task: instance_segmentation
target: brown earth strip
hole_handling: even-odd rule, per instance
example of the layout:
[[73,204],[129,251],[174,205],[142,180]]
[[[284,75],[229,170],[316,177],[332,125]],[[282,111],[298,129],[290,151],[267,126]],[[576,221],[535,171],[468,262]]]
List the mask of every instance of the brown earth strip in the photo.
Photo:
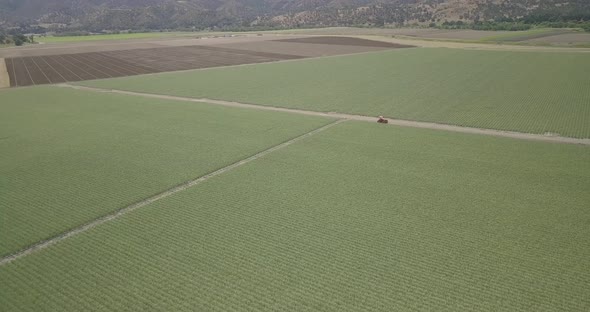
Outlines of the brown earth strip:
[[10,87],[10,79],[7,67],[7,65],[4,59],[2,58],[0,58],[0,89]]
[[0,52],[0,57],[7,58],[31,56],[42,56],[59,55],[79,53],[86,53],[102,51],[114,51],[127,49],[156,48],[162,45],[155,43],[149,43],[132,41],[134,42],[101,42],[103,43],[93,42],[69,43],[33,45],[3,49]]
[[[166,95],[98,88],[65,84],[60,84],[56,86],[105,93],[112,93],[146,97],[160,99],[202,103],[232,107],[248,108],[251,109],[276,111],[315,116],[329,117],[350,120],[362,121],[376,123],[377,119],[376,117],[338,113],[329,113],[277,107],[227,101],[203,98],[200,99]],[[558,143],[569,144],[590,145],[590,139],[581,139],[557,136],[548,136],[537,134],[478,128],[467,127],[429,122],[425,122],[396,119],[388,119],[388,125],[437,130],[502,137],[517,139]]]
[[222,46],[225,47],[240,50],[245,50],[257,52],[270,52],[280,54],[290,54],[302,57],[315,57],[353,54],[387,50],[391,48],[361,46],[322,44],[299,43],[291,42],[267,41],[263,41],[261,42],[229,43]]
[[343,45],[358,46],[376,47],[391,48],[393,49],[398,48],[409,48],[414,46],[386,42],[363,39],[351,37],[329,36],[318,36],[316,37],[297,38],[291,39],[281,39],[275,41],[282,42],[321,44]]
[[274,39],[289,38],[295,37],[290,35],[257,36],[253,34],[236,36],[236,37],[202,38],[199,34],[195,33],[195,35],[181,38],[151,38],[120,40],[88,41],[29,45],[0,49],[0,58],[7,58],[31,56],[41,56],[71,54],[114,51],[141,49],[148,49],[166,47],[193,46],[212,46],[229,43],[242,43],[247,42],[251,43],[267,41]]

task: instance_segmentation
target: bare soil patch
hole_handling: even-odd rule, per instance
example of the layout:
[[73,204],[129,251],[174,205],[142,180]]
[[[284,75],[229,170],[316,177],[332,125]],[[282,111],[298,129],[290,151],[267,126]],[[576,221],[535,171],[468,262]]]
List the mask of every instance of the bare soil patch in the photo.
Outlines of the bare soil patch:
[[213,46],[231,43],[251,43],[267,41],[284,38],[292,38],[298,36],[283,36],[273,35],[262,36],[248,35],[233,37],[219,37],[213,38],[196,36],[192,37],[174,38],[119,40],[78,42],[47,44],[30,45],[0,49],[0,58],[22,57],[29,56],[37,56],[58,55],[97,52],[117,51],[139,49],[145,49],[166,47],[205,46]]
[[324,44],[318,44],[272,41],[263,41],[261,42],[230,43],[217,46],[220,47],[226,47],[234,49],[262,52],[269,52],[283,54],[291,54],[304,57],[315,57],[339,55],[361,53],[386,50],[391,48],[363,46],[359,46]]
[[99,45],[95,42],[87,42],[83,43],[76,43],[52,44],[42,45],[42,44],[19,47],[13,47],[0,50],[0,57],[9,58],[14,57],[37,56],[57,55],[81,53],[114,51],[133,49],[139,49],[156,48],[162,46],[156,43],[145,42],[125,43],[121,42],[117,43],[111,43],[105,42],[101,45]]
[[407,48],[413,46],[387,42],[377,41],[365,39],[350,37],[328,36],[319,36],[317,37],[296,38],[290,39],[280,39],[275,41],[284,42],[318,44],[340,45],[357,46],[374,47],[391,48],[393,49],[398,48]]
[[234,65],[268,62],[302,58],[301,56],[260,51],[239,50],[226,47],[208,46],[187,46],[183,47],[169,47],[99,52],[8,58],[6,62],[11,86],[15,87],[64,82],[118,77],[172,71]]

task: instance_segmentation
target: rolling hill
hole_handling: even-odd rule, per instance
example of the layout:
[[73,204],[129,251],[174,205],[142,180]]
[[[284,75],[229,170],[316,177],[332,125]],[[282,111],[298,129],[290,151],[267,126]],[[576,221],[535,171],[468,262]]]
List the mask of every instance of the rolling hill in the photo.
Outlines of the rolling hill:
[[327,26],[371,25],[372,26],[440,23],[446,21],[463,21],[467,22],[493,20],[511,20],[545,12],[565,12],[569,14],[583,12],[590,12],[590,3],[585,0],[377,0],[0,0],[0,25],[39,24],[51,27],[93,31],[131,29],[211,28],[224,27],[250,27],[255,26],[274,27]]

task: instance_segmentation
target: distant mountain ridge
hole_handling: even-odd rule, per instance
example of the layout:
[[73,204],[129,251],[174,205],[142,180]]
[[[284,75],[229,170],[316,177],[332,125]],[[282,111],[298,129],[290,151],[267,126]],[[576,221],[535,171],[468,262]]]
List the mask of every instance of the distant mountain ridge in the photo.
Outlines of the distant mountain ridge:
[[92,31],[134,29],[168,29],[191,28],[244,27],[352,26],[367,25],[373,26],[440,23],[446,21],[461,21],[468,22],[492,20],[511,20],[545,12],[590,12],[590,1],[586,0],[0,0],[0,25],[38,24],[64,28]]

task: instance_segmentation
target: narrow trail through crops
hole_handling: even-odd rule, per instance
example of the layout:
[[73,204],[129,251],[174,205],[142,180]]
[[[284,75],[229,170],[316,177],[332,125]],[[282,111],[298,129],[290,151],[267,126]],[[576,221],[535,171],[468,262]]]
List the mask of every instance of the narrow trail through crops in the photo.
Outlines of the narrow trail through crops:
[[[296,109],[277,107],[218,100],[203,98],[195,98],[137,92],[81,86],[66,84],[59,84],[54,86],[97,92],[121,94],[168,100],[185,101],[212,104],[224,106],[284,112],[307,115],[329,117],[350,120],[364,121],[375,123],[377,119],[376,117],[339,113],[328,113]],[[438,123],[414,121],[398,119],[388,119],[390,125],[438,130],[493,136],[505,137],[517,139],[570,144],[590,145],[590,139],[582,139],[558,136],[550,136],[510,131],[497,130],[458,126]]]
[[269,148],[265,150],[198,178],[183,183],[177,186],[118,210],[110,214],[100,217],[78,227],[54,237],[39,242],[29,247],[10,255],[0,258],[0,267],[18,259],[56,244],[68,238],[87,231],[95,227],[120,217],[128,213],[157,201],[202,183],[211,178],[217,176],[253,161],[297,142],[305,139],[338,124],[346,121],[346,119],[338,119],[333,122],[289,140]]
[[2,88],[6,88],[10,87],[10,81],[8,72],[5,60],[4,58],[0,58],[0,89]]

